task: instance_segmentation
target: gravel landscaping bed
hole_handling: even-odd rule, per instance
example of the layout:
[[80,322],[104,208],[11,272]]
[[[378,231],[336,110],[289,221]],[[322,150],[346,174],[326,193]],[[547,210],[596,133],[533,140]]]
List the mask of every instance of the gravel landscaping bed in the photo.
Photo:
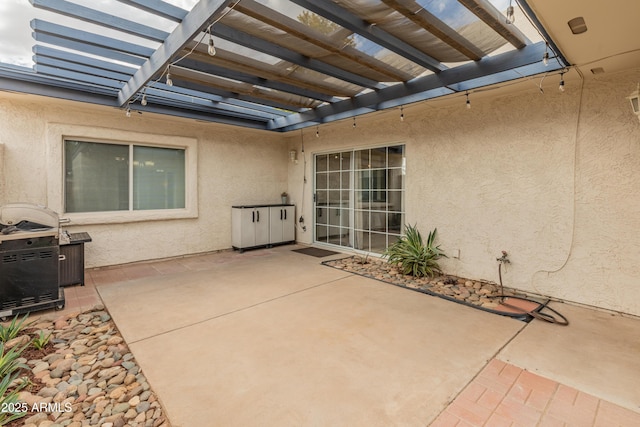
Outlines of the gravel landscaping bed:
[[[322,262],[323,264],[335,268],[396,285],[453,300],[488,310],[496,310],[499,305],[500,287],[495,283],[486,281],[472,280],[450,275],[444,275],[431,278],[425,277],[419,278],[401,273],[384,259],[372,258],[366,258],[358,256]],[[526,295],[504,287],[504,296],[526,297]]]
[[160,403],[110,317],[103,306],[97,306],[91,311],[50,320],[40,319],[25,329],[24,334],[7,343],[13,345],[23,344],[42,331],[52,336],[45,350],[36,350],[30,346],[22,353],[23,361],[30,369],[21,371],[21,376],[27,376],[32,383],[20,392],[18,408],[28,409],[26,416],[12,422],[7,426],[50,427],[74,427],[91,426],[114,427],[170,427]]

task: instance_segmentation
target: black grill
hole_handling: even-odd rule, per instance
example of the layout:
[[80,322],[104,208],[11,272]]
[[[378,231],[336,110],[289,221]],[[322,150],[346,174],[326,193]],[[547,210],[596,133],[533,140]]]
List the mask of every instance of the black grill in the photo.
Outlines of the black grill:
[[[55,307],[60,308],[64,306],[64,294],[59,285],[59,273],[60,253],[58,236],[57,218],[56,225],[32,230],[13,226],[5,226],[0,235],[0,317],[7,317],[26,312]],[[19,205],[23,208],[28,205]]]

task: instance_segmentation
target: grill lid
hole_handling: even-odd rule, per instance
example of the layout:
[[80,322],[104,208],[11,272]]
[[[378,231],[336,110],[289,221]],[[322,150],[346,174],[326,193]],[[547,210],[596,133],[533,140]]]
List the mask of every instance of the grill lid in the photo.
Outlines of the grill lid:
[[45,206],[27,203],[12,203],[0,207],[0,228],[14,227],[19,231],[41,231],[59,227],[59,217],[57,213]]

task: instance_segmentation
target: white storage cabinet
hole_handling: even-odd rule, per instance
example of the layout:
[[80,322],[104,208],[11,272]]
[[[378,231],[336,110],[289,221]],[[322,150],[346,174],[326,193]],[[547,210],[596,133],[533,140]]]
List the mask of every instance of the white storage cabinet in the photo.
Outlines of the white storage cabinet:
[[276,244],[293,243],[295,239],[295,205],[276,204],[278,205],[245,205],[232,207],[232,244],[233,248],[242,252],[246,249],[262,247],[269,247]]
[[295,209],[293,205],[270,206],[270,244],[279,244],[291,242],[295,241]]

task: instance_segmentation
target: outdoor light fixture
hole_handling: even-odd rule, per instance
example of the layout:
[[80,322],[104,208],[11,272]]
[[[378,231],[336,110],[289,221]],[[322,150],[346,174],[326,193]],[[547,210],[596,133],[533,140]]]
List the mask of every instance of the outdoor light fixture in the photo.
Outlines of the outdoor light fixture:
[[638,83],[636,90],[626,98],[630,100],[633,112],[638,118],[640,121],[640,83]]
[[295,150],[290,150],[289,153],[289,158],[292,163],[297,163],[297,151]]
[[208,42],[208,47],[207,51],[210,56],[215,56],[216,54],[216,49],[214,45],[214,43],[211,32],[211,28],[209,28],[208,33],[209,37]]
[[549,62],[549,44],[547,43],[545,43],[545,52],[543,56],[542,63],[543,61],[544,66],[548,66]]
[[506,11],[506,24],[513,24],[515,21],[514,11],[514,7],[512,5],[512,1],[510,0],[509,5]]
[[570,28],[573,34],[581,34],[587,31],[588,27],[587,29],[586,23],[583,17],[577,17],[568,21],[567,23]]

